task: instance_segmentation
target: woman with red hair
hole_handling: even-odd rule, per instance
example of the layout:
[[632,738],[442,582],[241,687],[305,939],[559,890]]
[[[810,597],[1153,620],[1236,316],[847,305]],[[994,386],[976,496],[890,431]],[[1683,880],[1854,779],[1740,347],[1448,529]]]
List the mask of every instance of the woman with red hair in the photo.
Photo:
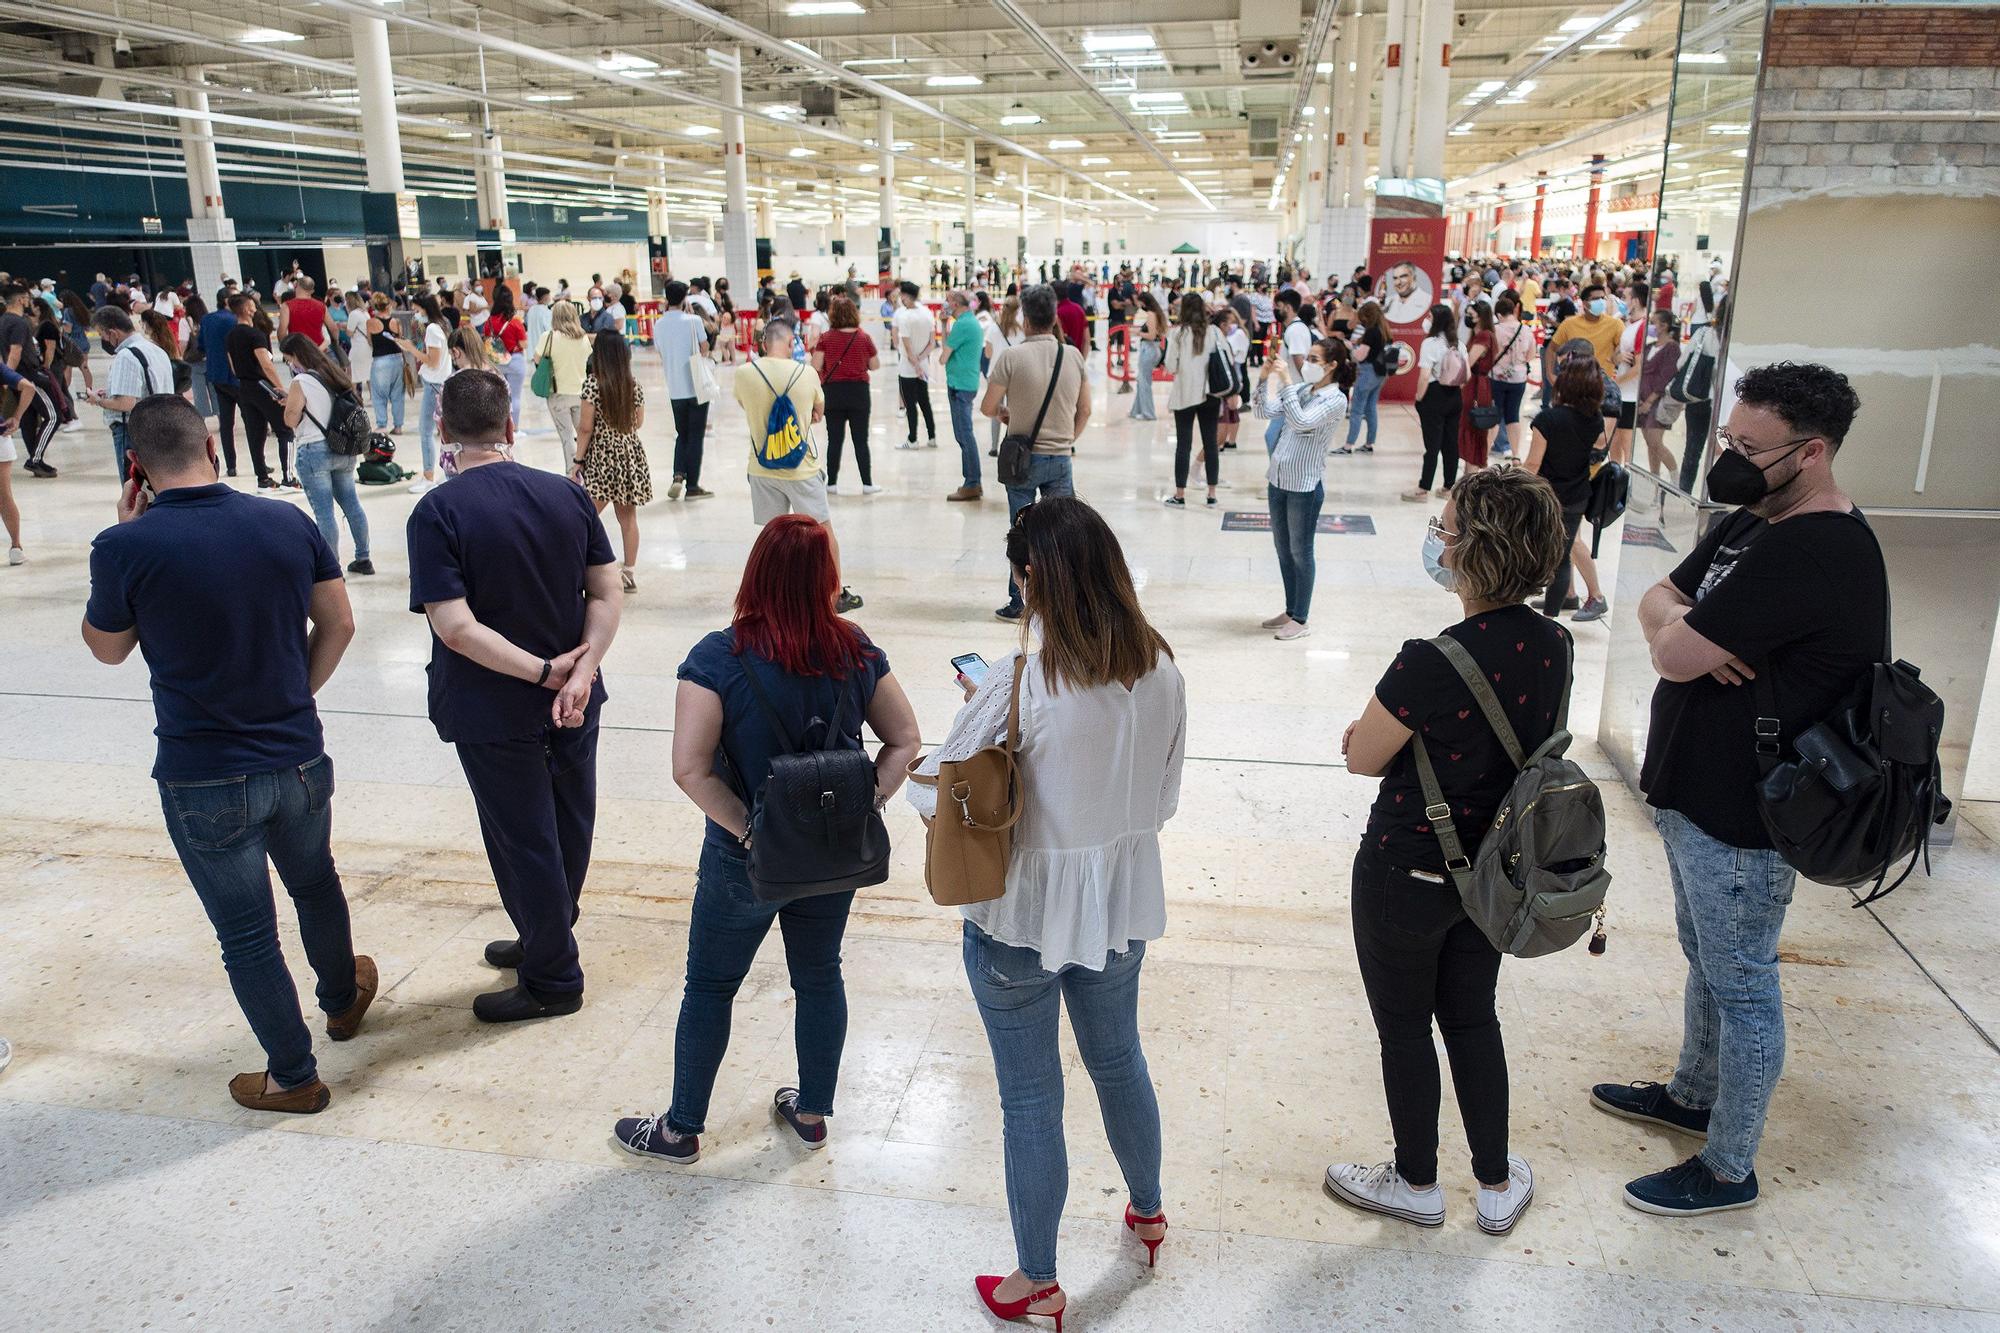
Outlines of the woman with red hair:
[[[774,918],[781,928],[796,1006],[798,1086],[778,1088],[772,1109],[809,1149],[824,1147],[848,1015],[839,954],[853,890],[766,904],[753,897],[747,867],[751,805],[776,756],[802,748],[863,749],[861,718],[883,743],[875,761],[877,809],[898,789],[921,741],[915,714],[883,654],[859,627],[835,614],[841,585],[829,530],[807,515],[790,514],[769,521],[751,550],[736,599],[732,626],[702,638],[679,668],[673,749],[674,781],[707,816],[689,934],[685,988],[676,1035],[672,1102],[663,1114],[618,1120],[614,1136],[630,1152],[682,1165],[697,1161],[711,1090],[729,1041],[732,1002]],[[826,735],[837,720],[840,736]]]

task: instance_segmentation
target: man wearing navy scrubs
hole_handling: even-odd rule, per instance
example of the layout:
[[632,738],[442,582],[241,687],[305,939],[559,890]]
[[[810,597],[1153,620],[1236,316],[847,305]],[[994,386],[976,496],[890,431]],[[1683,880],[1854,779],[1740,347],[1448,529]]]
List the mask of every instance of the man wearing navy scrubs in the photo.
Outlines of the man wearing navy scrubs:
[[450,482],[423,495],[407,523],[412,611],[427,614],[433,635],[428,712],[442,739],[455,744],[474,797],[496,887],[518,937],[489,943],[484,956],[495,967],[516,970],[517,985],[475,998],[474,1013],[483,1022],[507,1022],[571,1014],[581,1008],[584,982],[573,930],[593,839],[599,711],[606,694],[596,669],[616,633],[623,598],[614,555],[592,501],[573,480],[513,462],[510,398],[503,378],[489,371],[461,371],[440,390],[441,465]]
[[187,399],[162,393],[132,406],[124,434],[140,475],[124,483],[114,525],[92,544],[83,638],[97,660],[115,666],[139,648],[150,671],[158,740],[155,777],[171,841],[216,932],[236,1000],[266,1054],[266,1070],[238,1075],[228,1087],[238,1104],[266,1112],[315,1113],[330,1103],[280,945],[269,868],[274,863],[292,901],[329,1038],[353,1038],[377,990],[377,966],[352,951],[349,912],[329,844],[334,778],[314,700],[355,634],[340,564],[304,511],[238,492],[219,481],[208,426]]

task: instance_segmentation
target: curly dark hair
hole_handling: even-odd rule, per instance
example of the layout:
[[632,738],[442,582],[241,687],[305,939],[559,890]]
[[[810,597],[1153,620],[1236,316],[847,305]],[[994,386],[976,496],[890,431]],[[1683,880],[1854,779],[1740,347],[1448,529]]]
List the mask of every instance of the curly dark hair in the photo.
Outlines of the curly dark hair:
[[1451,492],[1459,534],[1452,550],[1457,589],[1472,600],[1501,604],[1521,601],[1550,586],[1569,551],[1561,504],[1548,481],[1522,467],[1475,470],[1461,477]]
[[1795,433],[1823,438],[1834,451],[1840,447],[1860,408],[1858,396],[1845,375],[1821,364],[1781,361],[1747,371],[1737,382],[1736,395],[1739,404],[1767,409],[1780,416]]

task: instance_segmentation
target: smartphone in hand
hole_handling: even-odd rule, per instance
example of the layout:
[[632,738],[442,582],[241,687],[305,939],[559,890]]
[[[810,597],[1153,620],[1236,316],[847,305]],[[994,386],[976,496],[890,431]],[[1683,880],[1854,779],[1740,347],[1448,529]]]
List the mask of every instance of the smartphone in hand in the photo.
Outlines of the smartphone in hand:
[[955,657],[951,660],[959,678],[975,688],[981,684],[988,673],[989,667],[984,658],[978,653],[968,653]]

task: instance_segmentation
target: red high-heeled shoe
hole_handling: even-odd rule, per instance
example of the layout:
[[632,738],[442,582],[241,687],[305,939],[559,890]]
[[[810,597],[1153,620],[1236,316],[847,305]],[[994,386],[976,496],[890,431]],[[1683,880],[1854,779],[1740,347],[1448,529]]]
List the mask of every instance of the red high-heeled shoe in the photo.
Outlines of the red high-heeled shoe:
[[[1053,1284],[1017,1301],[998,1301],[993,1293],[1006,1278],[999,1276],[977,1276],[975,1285],[986,1307],[998,1318],[1008,1321],[1016,1321],[1028,1316],[1028,1307],[1052,1296],[1063,1295],[1060,1285]],[[1065,1309],[1059,1308],[1049,1314],[1037,1316],[1054,1318],[1055,1333],[1061,1333]]]
[[1163,1230],[1162,1236],[1158,1239],[1139,1238],[1147,1248],[1150,1268],[1156,1266],[1157,1250],[1163,1241],[1167,1222],[1163,1213],[1154,1217],[1141,1217],[1134,1212],[1129,1202],[1125,1214],[1125,1226],[1136,1235],[1138,1227],[1142,1225],[1159,1224]]

